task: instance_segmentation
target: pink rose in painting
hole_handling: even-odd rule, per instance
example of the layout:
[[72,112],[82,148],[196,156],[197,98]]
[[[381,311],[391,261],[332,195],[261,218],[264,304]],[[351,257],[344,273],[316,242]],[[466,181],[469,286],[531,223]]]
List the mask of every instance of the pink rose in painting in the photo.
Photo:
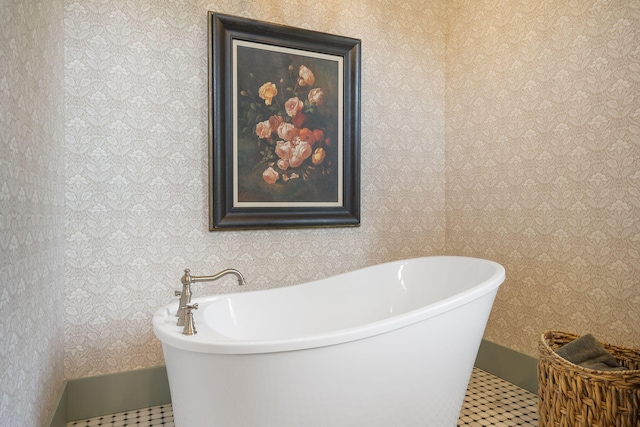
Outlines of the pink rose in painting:
[[292,157],[293,153],[293,148],[290,141],[284,141],[280,140],[282,141],[277,141],[275,149],[275,153],[277,154],[279,158],[284,160],[288,160]]
[[319,106],[323,104],[325,98],[325,94],[323,90],[319,88],[313,88],[315,89],[311,89],[308,95],[308,99],[310,103]]
[[304,103],[298,98],[297,97],[293,97],[286,101],[285,106],[286,113],[291,117],[295,117],[303,108],[304,107]]
[[262,175],[265,182],[269,184],[273,184],[278,180],[279,176],[278,172],[277,172],[271,167],[270,167],[264,171]]
[[305,159],[307,159],[312,153],[312,149],[306,141],[300,141],[295,147],[293,151],[291,159],[289,161],[289,165],[292,167],[299,167]]
[[276,115],[272,115],[268,120],[271,130],[272,133],[277,133],[278,131],[279,126],[284,122],[284,118],[280,116]]
[[303,65],[302,64],[299,68],[299,75],[298,84],[301,86],[311,86],[315,83],[315,78],[313,73],[310,69]]
[[[287,170],[289,166],[289,161],[284,159],[279,159],[277,163],[278,167],[282,170]],[[283,177],[284,179],[284,176]]]
[[293,124],[285,122],[284,122],[279,125],[279,126],[277,130],[278,136],[283,139],[289,141],[296,137],[298,133],[298,131]]
[[313,154],[312,156],[312,160],[313,164],[317,165],[321,164],[324,160],[326,156],[326,151],[322,148],[317,148]]
[[259,88],[259,97],[265,100],[265,104],[268,106],[271,105],[273,97],[277,95],[278,91],[276,86],[272,82],[268,82],[264,84]]
[[259,138],[264,138],[266,139],[270,137],[272,132],[271,127],[268,120],[258,123],[256,126],[256,133]]

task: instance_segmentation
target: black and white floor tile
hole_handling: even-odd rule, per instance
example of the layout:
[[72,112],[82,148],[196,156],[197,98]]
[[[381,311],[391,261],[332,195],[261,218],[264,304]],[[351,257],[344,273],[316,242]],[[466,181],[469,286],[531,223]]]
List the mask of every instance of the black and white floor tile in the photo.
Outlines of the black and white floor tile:
[[[457,427],[472,426],[516,426],[537,427],[537,399],[536,395],[479,369],[474,368]],[[164,405],[77,421],[68,422],[67,427],[92,427],[96,426],[107,427],[174,427],[173,415],[171,405]]]
[[87,419],[85,420],[74,421],[67,423],[67,427],[127,427],[175,427],[171,404],[164,405],[147,408]]
[[475,368],[471,378],[458,422],[458,427],[467,426],[517,426],[538,427],[537,407],[538,401],[537,395],[514,385],[482,370]]

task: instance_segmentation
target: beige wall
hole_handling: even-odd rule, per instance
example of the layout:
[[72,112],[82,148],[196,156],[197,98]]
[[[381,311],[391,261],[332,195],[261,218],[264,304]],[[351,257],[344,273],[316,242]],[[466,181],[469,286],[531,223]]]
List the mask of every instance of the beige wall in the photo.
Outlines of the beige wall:
[[[172,301],[183,269],[188,267],[196,274],[210,274],[227,267],[236,267],[245,274],[251,290],[295,284],[387,260],[444,252],[444,2],[410,2],[382,7],[376,1],[329,2],[269,1],[170,2],[78,0],[66,2],[66,235],[66,377],[72,378],[164,364],[160,345],[151,330],[150,318],[157,308]],[[210,10],[362,39],[362,227],[356,228],[209,233],[207,199],[207,14]],[[195,295],[236,291],[235,281],[231,280],[194,286]]]
[[448,4],[446,107],[446,172],[447,252],[489,257],[505,264],[508,278],[498,296],[485,337],[513,349],[537,356],[536,339],[544,329],[554,328],[581,333],[589,331],[602,339],[622,345],[640,346],[640,1],[550,1],[482,2],[457,0]]
[[64,93],[63,4],[62,0],[44,1],[1,0],[0,5],[0,426],[43,426],[63,385],[64,334],[63,327],[64,283]]
[[[50,410],[64,375],[73,378],[162,364],[161,351],[148,322],[156,308],[170,301],[185,266],[201,274],[232,266],[243,269],[253,289],[287,285],[391,259],[446,252],[493,258],[507,266],[508,278],[500,292],[486,334],[491,341],[534,355],[537,335],[547,327],[587,332],[624,345],[639,345],[640,217],[639,1],[434,1],[380,2],[194,1],[163,2],[78,0],[29,2],[3,0],[0,16],[0,202],[1,260],[0,339],[1,384],[22,384],[2,389],[0,417],[11,425],[40,425]],[[207,231],[207,101],[206,14],[207,9],[362,39],[362,227],[357,229],[296,230],[211,233]],[[196,293],[231,292],[236,287],[232,280],[197,287]]]

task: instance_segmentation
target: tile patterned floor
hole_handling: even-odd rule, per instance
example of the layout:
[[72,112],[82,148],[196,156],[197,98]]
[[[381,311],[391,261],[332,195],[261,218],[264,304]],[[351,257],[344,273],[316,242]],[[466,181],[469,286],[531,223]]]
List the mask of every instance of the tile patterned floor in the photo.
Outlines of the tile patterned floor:
[[[537,427],[537,396],[529,392],[479,369],[474,369],[457,426],[516,426]],[[66,427],[92,427],[96,426],[119,427],[174,427],[173,415],[171,405],[164,405],[78,421],[69,422]]]
[[457,426],[517,426],[538,427],[537,405],[538,401],[537,395],[516,386],[484,371],[474,368],[473,372]]
[[164,405],[125,412],[82,420],[67,423],[67,427],[137,427],[175,427],[171,404]]

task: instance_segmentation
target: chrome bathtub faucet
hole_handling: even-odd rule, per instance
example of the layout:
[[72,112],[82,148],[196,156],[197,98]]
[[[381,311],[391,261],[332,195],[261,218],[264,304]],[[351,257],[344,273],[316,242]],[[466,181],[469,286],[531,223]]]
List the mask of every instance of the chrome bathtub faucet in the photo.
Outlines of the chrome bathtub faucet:
[[192,295],[191,284],[197,282],[207,282],[216,280],[228,274],[233,274],[237,276],[239,285],[245,285],[246,282],[242,274],[237,269],[226,269],[210,276],[192,276],[189,269],[185,269],[184,274],[181,279],[181,282],[183,286],[182,291],[175,291],[175,295],[180,297],[179,308],[175,316],[178,317],[177,326],[185,326],[187,319],[185,307],[190,305]]

